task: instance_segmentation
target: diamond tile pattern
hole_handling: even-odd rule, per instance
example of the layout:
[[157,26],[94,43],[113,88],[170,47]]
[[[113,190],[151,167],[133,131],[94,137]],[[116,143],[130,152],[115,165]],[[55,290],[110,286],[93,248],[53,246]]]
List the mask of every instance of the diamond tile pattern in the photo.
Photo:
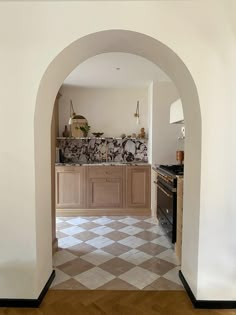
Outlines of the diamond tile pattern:
[[57,218],[57,230],[59,249],[54,256],[54,266],[56,270],[56,277],[51,286],[54,289],[77,290],[184,290],[178,278],[179,264],[171,243],[167,239],[164,232],[155,218],[140,216],[105,216],[89,217],[85,217],[63,217]]

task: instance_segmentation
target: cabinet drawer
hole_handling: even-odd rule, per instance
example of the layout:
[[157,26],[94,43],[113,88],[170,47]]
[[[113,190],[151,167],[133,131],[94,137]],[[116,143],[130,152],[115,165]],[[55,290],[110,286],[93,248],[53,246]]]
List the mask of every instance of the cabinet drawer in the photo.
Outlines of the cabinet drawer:
[[123,167],[115,166],[111,167],[105,166],[97,166],[99,167],[93,166],[95,167],[89,167],[88,172],[88,177],[91,178],[107,178],[114,177],[118,178],[123,177]]

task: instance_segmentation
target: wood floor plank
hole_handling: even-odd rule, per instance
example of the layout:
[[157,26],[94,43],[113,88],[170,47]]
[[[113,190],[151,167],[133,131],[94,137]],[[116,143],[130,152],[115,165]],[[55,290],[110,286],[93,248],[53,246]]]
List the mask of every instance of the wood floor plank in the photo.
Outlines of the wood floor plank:
[[0,315],[196,315],[236,315],[236,310],[210,310],[194,309],[185,291],[107,291],[109,290],[103,291],[96,290],[92,291],[66,290],[49,290],[42,303],[38,309],[0,308]]

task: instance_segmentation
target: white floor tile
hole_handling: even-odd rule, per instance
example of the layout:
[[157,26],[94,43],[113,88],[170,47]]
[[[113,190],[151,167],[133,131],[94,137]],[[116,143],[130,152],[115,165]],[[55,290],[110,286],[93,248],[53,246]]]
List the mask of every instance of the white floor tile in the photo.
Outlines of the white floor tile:
[[66,274],[63,272],[57,269],[55,269],[56,273],[56,276],[51,285],[51,287],[55,286],[71,278],[71,277]]
[[135,267],[118,277],[121,279],[131,284],[139,289],[143,289],[146,286],[150,284],[154,281],[160,277],[160,276],[142,268],[138,267]]
[[156,224],[158,224],[158,221],[156,217],[151,217],[143,221],[146,222]]
[[172,269],[168,272],[161,277],[163,277],[178,284],[182,286],[182,284],[179,277],[179,272],[180,268],[179,266],[177,267],[173,269]]
[[53,266],[58,266],[63,264],[74,259],[78,258],[78,257],[69,252],[68,252],[65,250],[59,250],[61,251],[57,251],[53,256]]
[[61,238],[58,240],[58,244],[59,248],[68,248],[78,244],[82,242],[82,241],[78,239],[71,236],[66,236],[68,237]]
[[61,228],[61,232],[68,235],[74,235],[82,232],[86,230],[82,228],[77,226],[73,226],[68,228],[62,229]]
[[78,225],[89,222],[90,221],[84,218],[78,217],[76,217],[72,219],[70,218],[67,222],[74,225]]
[[162,228],[158,225],[154,225],[156,226],[153,226],[150,228],[146,230],[154,233],[155,233],[159,235],[165,235],[165,233]]
[[64,222],[64,221],[58,218],[56,218],[56,223],[59,223]]
[[97,227],[93,229],[90,230],[90,231],[95,233],[99,235],[104,235],[113,231],[115,230],[111,228],[106,226],[100,226],[98,227]]
[[167,249],[166,251],[162,252],[155,257],[157,257],[167,261],[176,265],[179,265],[180,263],[178,258],[173,250],[174,249]]
[[157,244],[163,246],[167,248],[171,248],[172,246],[171,242],[165,237],[167,236],[162,236],[158,237],[158,238],[151,241],[151,243]]
[[115,220],[110,219],[106,217],[100,217],[100,218],[93,221],[93,222],[101,225],[105,225],[110,223],[114,221]]
[[126,252],[119,256],[119,258],[121,258],[127,261],[136,265],[138,265],[151,258],[153,257],[143,252],[136,249],[129,250],[131,251]]
[[92,252],[82,256],[80,258],[89,262],[96,266],[97,266],[105,262],[114,258],[114,256],[108,253],[103,251],[104,250],[96,250]]
[[134,248],[138,247],[148,242],[144,240],[134,236],[130,236],[128,237],[123,239],[117,242],[120,243],[129,247]]
[[86,241],[86,243],[99,249],[114,243],[114,241],[102,236],[100,236],[95,238],[94,238],[90,240]]
[[142,229],[137,227],[130,225],[132,226],[127,226],[123,228],[122,227],[119,231],[130,235],[134,235],[139,233],[140,232],[145,231]]
[[115,278],[115,276],[103,270],[98,267],[95,267],[85,272],[74,277],[74,278],[85,286],[90,289],[95,289],[101,286]]
[[119,220],[119,222],[123,222],[122,223],[131,225],[137,223],[141,221],[139,220],[131,217],[127,217],[127,218]]

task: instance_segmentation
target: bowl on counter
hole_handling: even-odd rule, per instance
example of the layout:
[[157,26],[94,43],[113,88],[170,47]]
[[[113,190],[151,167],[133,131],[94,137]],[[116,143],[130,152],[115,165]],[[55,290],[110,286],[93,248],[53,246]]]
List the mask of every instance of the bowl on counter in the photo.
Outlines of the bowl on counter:
[[100,137],[105,133],[101,132],[93,132],[92,134],[96,137]]

